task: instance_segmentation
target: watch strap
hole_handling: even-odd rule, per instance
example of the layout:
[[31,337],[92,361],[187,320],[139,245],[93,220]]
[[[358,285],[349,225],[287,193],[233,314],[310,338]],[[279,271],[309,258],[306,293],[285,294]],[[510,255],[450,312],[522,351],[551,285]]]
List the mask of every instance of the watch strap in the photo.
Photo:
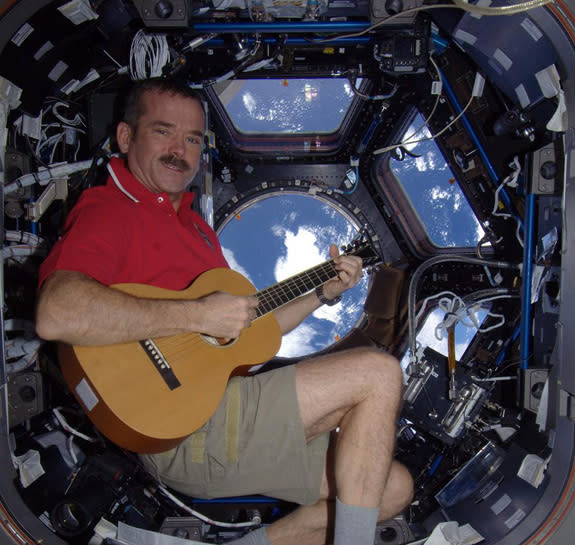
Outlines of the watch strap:
[[332,299],[328,299],[324,294],[323,289],[323,284],[322,286],[318,286],[315,290],[316,295],[321,303],[328,306],[332,306],[336,304],[341,301],[342,297],[343,296],[339,295]]

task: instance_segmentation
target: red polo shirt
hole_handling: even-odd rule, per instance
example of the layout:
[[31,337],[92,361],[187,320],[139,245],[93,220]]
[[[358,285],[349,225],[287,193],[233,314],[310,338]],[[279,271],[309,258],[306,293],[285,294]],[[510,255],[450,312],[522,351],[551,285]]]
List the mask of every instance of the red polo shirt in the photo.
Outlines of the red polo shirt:
[[177,214],[167,194],[163,193],[153,193],[139,183],[128,171],[122,159],[112,158],[109,165],[115,176],[109,176],[105,186],[85,190],[67,218],[64,233],[40,268],[39,275],[40,284],[55,270],[70,270],[85,273],[105,285],[120,283],[139,283],[152,285],[173,290],[180,290],[188,287],[197,276],[209,269],[217,267],[228,267],[215,233],[210,227],[192,208],[193,193],[185,193]]

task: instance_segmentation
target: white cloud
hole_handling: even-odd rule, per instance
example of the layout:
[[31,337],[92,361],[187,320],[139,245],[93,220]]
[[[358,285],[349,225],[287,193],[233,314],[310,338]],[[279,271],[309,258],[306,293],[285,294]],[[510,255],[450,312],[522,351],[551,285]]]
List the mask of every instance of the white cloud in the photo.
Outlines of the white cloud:
[[454,195],[454,203],[453,207],[455,211],[459,210],[461,207],[463,202],[462,199],[462,194],[458,192],[455,192]]
[[427,163],[425,158],[424,156],[420,156],[415,158],[415,164],[418,171],[423,172],[427,171],[428,169]]
[[[298,226],[297,232],[288,228],[277,225],[272,228],[273,235],[283,237],[284,249],[283,255],[279,256],[275,264],[274,270],[275,280],[279,282],[324,262],[328,259],[328,245],[332,242],[339,244],[349,241],[354,230],[353,226],[348,225],[347,233],[337,233],[335,229],[322,227],[315,225]],[[362,301],[358,306],[348,301],[345,306],[341,303],[334,306],[321,306],[313,314],[314,319],[329,322],[313,325],[308,322],[303,323],[283,338],[281,347],[278,355],[285,357],[299,356],[310,353],[315,352],[318,342],[323,345],[326,341],[331,342],[325,336],[326,329],[334,335],[338,334],[342,336],[346,334],[351,322],[356,322],[349,317],[361,312]],[[342,236],[347,240],[341,240]]]
[[431,200],[435,201],[440,199],[443,200],[447,200],[449,199],[451,194],[450,191],[443,189],[438,185],[437,185],[430,189],[431,199]]
[[311,230],[304,227],[299,227],[297,234],[289,230],[285,231],[284,243],[286,251],[284,255],[280,256],[276,262],[274,269],[276,281],[280,281],[286,278],[290,277],[318,264],[323,262],[327,259],[321,254],[317,244],[317,235]]
[[317,331],[310,325],[303,322],[300,326],[282,337],[282,341],[278,356],[287,357],[294,357],[315,352],[315,348],[312,343],[313,339],[317,335]]
[[286,231],[285,227],[279,224],[271,225],[270,229],[273,235],[280,238],[283,238]]
[[247,111],[252,115],[257,106],[255,97],[248,91],[247,91],[243,93],[242,98],[243,104]]
[[222,251],[224,256],[230,267],[232,269],[240,273],[247,278],[253,283],[254,282],[250,279],[248,271],[242,266],[238,263],[236,259],[233,251],[227,248],[222,247]]
[[342,314],[344,314],[343,307],[341,302],[337,304],[332,306],[323,305],[321,306],[313,312],[313,316],[319,319],[323,319],[336,324],[341,323],[342,319]]

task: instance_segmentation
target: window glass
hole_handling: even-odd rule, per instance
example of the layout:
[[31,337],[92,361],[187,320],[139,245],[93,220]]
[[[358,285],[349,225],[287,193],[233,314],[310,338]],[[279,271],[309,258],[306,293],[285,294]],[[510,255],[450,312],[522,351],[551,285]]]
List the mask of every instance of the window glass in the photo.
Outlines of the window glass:
[[[436,327],[445,319],[445,312],[437,307],[435,310],[428,314],[417,336],[417,341],[423,348],[428,347],[447,357],[448,353],[448,347],[447,334],[444,332],[441,340],[436,337]],[[476,329],[457,322],[455,329],[455,350],[456,360],[460,360],[468,346],[472,341],[476,333]],[[483,307],[475,310],[475,315],[479,324],[483,323],[488,313],[489,309]],[[405,371],[410,362],[410,352],[408,349],[401,361],[401,367]]]
[[[233,217],[220,229],[219,234],[225,256],[231,267],[244,275],[260,290],[328,260],[329,245],[334,242],[339,247],[352,241],[358,231],[357,227],[335,208],[326,202],[307,195],[288,193],[281,193],[253,201]],[[356,287],[345,293],[341,302],[333,306],[322,306],[297,328],[283,337],[279,356],[296,357],[316,352],[330,345],[350,331],[361,319],[367,288],[367,279],[365,275]]]
[[332,133],[338,129],[353,99],[354,94],[347,79],[341,78],[319,78],[315,79],[274,79],[230,80],[214,84],[215,91],[237,130],[243,133],[293,133],[297,134],[314,133]]
[[403,146],[408,153],[399,151],[397,156],[391,155],[390,167],[402,185],[411,203],[425,227],[431,242],[440,247],[469,247],[476,246],[483,236],[484,232],[465,196],[460,188],[452,171],[434,140],[430,139],[431,134],[424,124],[424,117],[418,113],[413,122],[403,137]]

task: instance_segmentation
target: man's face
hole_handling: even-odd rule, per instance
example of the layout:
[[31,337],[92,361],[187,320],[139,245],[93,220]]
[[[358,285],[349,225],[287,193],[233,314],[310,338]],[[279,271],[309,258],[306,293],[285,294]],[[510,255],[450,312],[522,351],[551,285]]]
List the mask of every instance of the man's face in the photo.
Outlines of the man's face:
[[204,126],[204,115],[201,105],[195,100],[165,92],[150,91],[141,96],[142,113],[135,133],[128,124],[122,122],[118,125],[117,138],[120,150],[127,155],[128,165],[131,172],[143,185],[155,193],[166,192],[177,210],[181,201],[182,193],[198,171],[203,144]]

